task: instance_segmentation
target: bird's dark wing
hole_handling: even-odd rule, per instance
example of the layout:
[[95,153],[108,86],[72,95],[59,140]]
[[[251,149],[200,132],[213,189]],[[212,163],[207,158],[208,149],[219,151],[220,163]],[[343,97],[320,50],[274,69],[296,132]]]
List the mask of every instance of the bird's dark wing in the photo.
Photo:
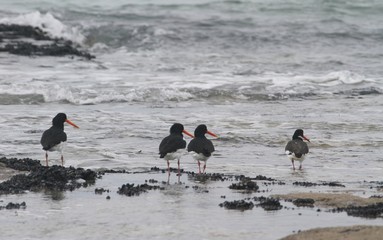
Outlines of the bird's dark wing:
[[51,127],[51,128],[45,131],[44,132],[41,138],[41,140],[40,142],[43,147],[44,150],[48,150],[58,144],[67,140],[67,136],[65,132],[60,129],[53,127]]
[[194,152],[198,153],[202,153],[207,157],[211,155],[211,153],[215,151],[213,143],[208,139],[204,138],[193,138],[188,145],[188,152],[194,151]]
[[175,152],[179,149],[183,149],[186,148],[186,142],[183,138],[182,136],[174,135],[170,135],[166,137],[161,141],[159,148],[160,157],[164,157],[167,153]]
[[286,151],[288,151],[292,152],[296,154],[307,154],[309,151],[307,144],[301,140],[292,140],[288,142],[285,148]]

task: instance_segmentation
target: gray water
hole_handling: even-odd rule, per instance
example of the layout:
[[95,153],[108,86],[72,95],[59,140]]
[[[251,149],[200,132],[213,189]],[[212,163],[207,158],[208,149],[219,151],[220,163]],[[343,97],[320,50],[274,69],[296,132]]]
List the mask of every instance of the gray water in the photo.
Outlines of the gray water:
[[[199,124],[204,123],[220,137],[213,140],[216,151],[208,162],[207,171],[250,176],[263,175],[291,183],[283,188],[275,187],[274,192],[307,191],[311,189],[291,187],[293,181],[340,181],[354,194],[367,197],[378,193],[367,188],[364,181],[382,181],[383,109],[382,84],[382,3],[378,1],[213,1],[178,1],[91,1],[1,1],[0,22],[26,24],[42,27],[51,34],[73,40],[97,57],[93,60],[47,57],[26,57],[0,53],[0,156],[39,159],[44,163],[44,154],[39,143],[42,132],[50,126],[52,117],[63,111],[80,129],[65,126],[68,137],[64,165],[96,169],[109,168],[143,172],[153,166],[165,167],[166,163],[158,158],[158,145],[174,122],[181,122],[190,133]],[[361,224],[381,224],[380,220],[368,220],[348,217],[344,214],[319,213],[306,209],[298,219],[296,211],[282,210],[270,213],[258,208],[246,212],[228,211],[219,207],[221,193],[233,201],[244,196],[229,191],[225,183],[201,184],[209,190],[209,194],[197,193],[174,184],[176,177],[172,176],[172,184],[164,191],[155,191],[136,198],[121,197],[114,192],[125,182],[140,183],[150,175],[107,176],[96,184],[112,189],[110,202],[105,200],[105,195],[95,196],[92,188],[65,193],[57,200],[40,193],[0,196],[3,201],[27,201],[27,210],[1,212],[2,235],[6,239],[96,239],[141,238],[218,239],[240,237],[247,239],[275,239],[299,230],[325,226]],[[303,163],[303,171],[293,171],[283,149],[296,128],[303,128],[310,139],[310,154]],[[187,155],[181,159],[181,167],[188,171],[197,171],[197,164]],[[50,153],[51,164],[60,164],[59,153]],[[167,174],[153,174],[156,179],[165,181]],[[183,184],[194,184],[182,176]],[[334,189],[318,189],[326,193]],[[19,229],[21,223],[25,231]]]

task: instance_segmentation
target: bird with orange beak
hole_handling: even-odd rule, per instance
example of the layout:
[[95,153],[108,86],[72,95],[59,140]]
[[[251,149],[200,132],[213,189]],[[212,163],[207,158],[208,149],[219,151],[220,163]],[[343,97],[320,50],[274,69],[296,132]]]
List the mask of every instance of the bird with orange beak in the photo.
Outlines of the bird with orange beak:
[[170,165],[169,161],[177,159],[178,167],[178,176],[180,176],[180,160],[181,156],[185,154],[186,142],[183,137],[183,133],[193,138],[194,136],[185,130],[183,125],[179,123],[176,123],[171,126],[170,131],[170,135],[169,135],[162,140],[159,146],[159,150],[160,158],[166,159],[168,168],[168,173],[170,176]]
[[79,127],[68,119],[65,113],[59,113],[53,118],[52,123],[52,127],[51,127],[45,131],[44,131],[40,142],[43,148],[46,152],[45,156],[46,158],[46,166],[48,166],[48,151],[58,151],[61,153],[61,157],[62,165],[64,165],[64,159],[63,154],[64,148],[64,144],[67,140],[67,136],[65,132],[64,131],[64,124],[65,122],[71,125],[76,128],[80,128]]
[[309,142],[311,141],[305,136],[304,135],[304,131],[301,129],[297,129],[294,133],[292,139],[287,144],[285,148],[285,152],[288,157],[291,161],[293,166],[293,170],[295,170],[294,160],[295,161],[299,161],[300,163],[299,169],[301,170],[302,168],[302,163],[305,158],[305,156],[309,151],[308,145],[302,140],[305,140]]
[[208,130],[206,125],[202,124],[196,127],[194,134],[196,138],[192,139],[188,145],[188,152],[192,152],[192,155],[194,159],[198,162],[199,173],[201,173],[200,161],[203,161],[204,163],[203,169],[203,173],[205,173],[207,161],[215,150],[213,143],[208,139],[206,138],[205,134],[208,134],[214,137],[218,137],[217,135],[209,131]]

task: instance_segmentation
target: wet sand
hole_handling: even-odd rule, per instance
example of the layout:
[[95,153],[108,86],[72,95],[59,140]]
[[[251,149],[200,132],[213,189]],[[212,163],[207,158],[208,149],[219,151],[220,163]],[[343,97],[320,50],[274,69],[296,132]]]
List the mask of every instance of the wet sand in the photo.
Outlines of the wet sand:
[[349,193],[325,193],[307,192],[303,192],[305,193],[300,193],[278,194],[272,196],[274,197],[286,200],[293,201],[297,199],[313,199],[315,203],[313,204],[318,207],[333,208],[344,208],[354,206],[367,206],[372,204],[381,203],[383,202],[383,198],[379,197],[368,197],[370,198],[356,196]]
[[344,227],[322,228],[314,229],[302,232],[282,238],[281,240],[305,240],[309,239],[316,240],[338,240],[342,239],[353,240],[374,240],[381,239],[383,235],[383,227],[377,226],[355,226],[351,227]]

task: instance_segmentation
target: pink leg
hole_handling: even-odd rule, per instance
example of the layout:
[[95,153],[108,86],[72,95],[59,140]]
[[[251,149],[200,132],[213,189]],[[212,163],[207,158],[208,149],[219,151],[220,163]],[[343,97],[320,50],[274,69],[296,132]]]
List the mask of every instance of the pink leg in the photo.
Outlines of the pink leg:
[[203,168],[203,173],[205,173],[206,167],[206,161]]
[[300,170],[302,170],[302,163],[300,163],[299,171]]
[[169,160],[167,160],[168,172],[169,177],[170,175],[170,164]]
[[46,159],[46,165],[48,168],[48,155],[47,151],[45,155]]
[[167,184],[169,184],[170,180],[170,174],[168,174]]
[[178,176],[180,176],[180,160],[178,158]]
[[62,166],[64,166],[64,158],[62,154],[61,156]]
[[201,174],[200,162],[201,161],[197,160],[198,162],[199,174]]
[[295,170],[294,160],[292,160],[293,170]]

